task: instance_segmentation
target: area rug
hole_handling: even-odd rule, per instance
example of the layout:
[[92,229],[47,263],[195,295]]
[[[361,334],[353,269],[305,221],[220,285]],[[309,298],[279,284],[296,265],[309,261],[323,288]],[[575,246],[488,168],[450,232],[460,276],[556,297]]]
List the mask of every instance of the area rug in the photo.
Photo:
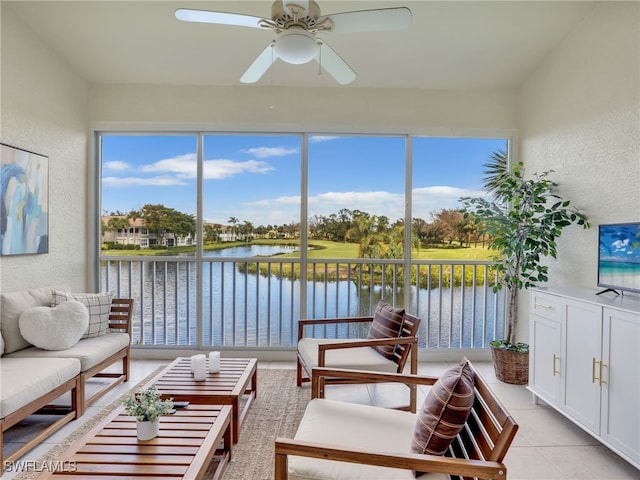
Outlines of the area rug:
[[310,388],[296,386],[295,369],[258,369],[258,396],[251,406],[240,431],[238,443],[234,449],[233,458],[224,473],[223,480],[269,480],[273,479],[274,461],[274,442],[277,437],[293,438],[310,397]]
[[[277,437],[293,437],[310,397],[310,389],[306,387],[300,388],[296,386],[295,369],[258,369],[257,396],[244,419],[239,436],[239,440],[233,451],[233,457],[222,476],[223,480],[269,480],[273,479],[274,459],[274,442]],[[87,432],[108,414],[122,403],[119,398],[77,429],[62,442],[54,447],[35,463],[39,465],[46,461],[54,461],[76,440]],[[33,472],[24,472],[15,477],[15,480],[31,480],[38,474]],[[214,461],[206,473],[205,480],[211,479],[218,463]],[[136,385],[133,389],[145,384],[158,373],[162,367]]]

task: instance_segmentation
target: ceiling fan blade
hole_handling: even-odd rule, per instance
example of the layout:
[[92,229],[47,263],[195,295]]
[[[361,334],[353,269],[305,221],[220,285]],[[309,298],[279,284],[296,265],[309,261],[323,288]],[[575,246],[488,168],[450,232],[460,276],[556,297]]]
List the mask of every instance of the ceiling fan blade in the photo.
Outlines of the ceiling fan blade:
[[260,23],[264,18],[247,15],[221,12],[189,9],[181,9],[175,10],[175,15],[177,19],[182,21],[204,23],[218,24],[249,27],[256,28],[263,28]]
[[321,42],[318,54],[316,55],[316,59],[323,69],[324,69],[339,83],[343,85],[347,84],[353,81],[357,76],[353,69],[330,47],[326,43]]
[[379,31],[398,30],[405,29],[409,27],[411,23],[412,15],[411,10],[405,7],[400,7],[396,8],[392,8],[368,10],[339,13],[327,15],[334,22],[333,32],[342,33]]
[[[299,17],[303,17],[307,14],[309,5],[309,0],[283,0],[283,7],[285,11],[291,15],[293,15],[294,11],[298,14]],[[300,8],[294,8],[298,6]]]
[[272,65],[278,57],[273,47],[274,43],[273,41],[264,49],[249,67],[239,80],[243,83],[256,83]]

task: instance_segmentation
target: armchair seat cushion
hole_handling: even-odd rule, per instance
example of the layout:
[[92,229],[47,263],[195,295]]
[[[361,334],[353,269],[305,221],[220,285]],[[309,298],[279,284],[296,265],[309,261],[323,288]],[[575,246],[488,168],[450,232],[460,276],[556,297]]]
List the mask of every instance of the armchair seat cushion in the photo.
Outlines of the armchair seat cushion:
[[[125,348],[129,345],[130,338],[127,333],[114,332],[100,337],[87,338],[79,341],[76,345],[68,349],[55,351],[44,350],[34,347],[27,348],[13,353],[8,356],[11,358],[19,358],[30,357],[35,358],[42,363],[42,359],[63,358],[72,358],[80,360],[81,372],[85,372],[96,365]],[[3,360],[8,357],[6,355]]]
[[[328,350],[325,354],[325,367],[337,367],[345,369],[351,369],[386,372],[392,373],[397,372],[398,366],[395,362],[379,354],[373,347],[362,347]],[[305,338],[300,339],[298,343],[298,353],[303,359],[306,365],[312,368],[318,366],[318,347],[320,344],[345,342],[345,340],[333,339]]]
[[[381,452],[406,454],[410,452],[417,415],[409,412],[324,399],[312,399],[308,405],[294,439],[329,444],[335,447],[372,449]],[[309,458],[305,457],[291,456],[289,460],[289,480],[307,480],[338,479],[363,480],[415,480],[413,473],[407,470]],[[419,480],[448,480],[448,476],[435,473],[418,475]]]

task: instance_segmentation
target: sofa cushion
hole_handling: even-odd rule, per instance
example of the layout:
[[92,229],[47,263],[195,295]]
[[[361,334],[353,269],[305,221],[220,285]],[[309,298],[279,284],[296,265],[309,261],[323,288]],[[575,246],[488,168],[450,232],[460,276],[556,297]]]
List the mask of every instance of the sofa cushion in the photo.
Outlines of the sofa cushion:
[[436,382],[430,389],[418,414],[413,441],[411,447],[411,452],[422,454],[443,455],[455,437],[463,427],[469,415],[474,403],[474,374],[467,360],[451,368],[441,375]]
[[128,333],[121,333],[117,332],[108,334],[103,336],[80,340],[76,345],[68,349],[55,351],[44,350],[32,347],[15,352],[10,355],[11,358],[22,358],[31,357],[40,359],[45,358],[74,358],[80,361],[81,372],[85,372],[105,359],[118,352],[129,345],[130,339]]
[[[417,414],[397,410],[325,399],[313,399],[308,404],[294,439],[324,443],[338,447],[372,449],[381,452],[404,454],[409,451]],[[353,480],[414,480],[414,475],[410,470],[406,470],[294,456],[290,456],[288,464],[289,470],[289,480],[305,480],[334,479],[339,478]],[[447,475],[433,474],[424,475],[425,480],[448,479]]]
[[3,418],[44,395],[68,380],[72,379],[80,373],[80,361],[72,358],[55,358],[49,359],[45,362],[38,358],[17,358],[3,357],[0,363],[0,418]]
[[30,307],[41,306],[51,306],[52,298],[52,291],[55,289],[64,291],[67,287],[45,287],[36,289],[5,293],[0,295],[0,328],[5,344],[5,355],[30,346],[30,343],[21,335],[19,327],[19,317],[22,312]]
[[109,317],[113,295],[109,292],[97,293],[72,293],[55,290],[53,292],[53,306],[57,306],[66,301],[71,300],[75,300],[80,302],[86,306],[89,312],[89,326],[82,339],[97,337],[108,333]]
[[[394,362],[385,357],[380,355],[373,347],[362,347],[328,350],[325,355],[325,367],[337,367],[350,369],[371,370],[393,373],[397,371],[398,365]],[[318,345],[329,343],[341,343],[345,340],[333,339],[303,338],[299,340],[297,348],[300,355],[306,364],[312,368],[318,366]]]
[[[395,308],[381,300],[376,307],[373,320],[370,329],[368,339],[398,338],[401,334],[405,313],[405,309]],[[382,345],[374,347],[378,352],[387,358],[394,359],[395,345]]]
[[55,307],[32,307],[22,312],[19,318],[19,325],[22,336],[36,347],[47,350],[65,350],[75,345],[87,330],[89,322],[89,314],[87,308],[81,303],[73,300],[62,303]]

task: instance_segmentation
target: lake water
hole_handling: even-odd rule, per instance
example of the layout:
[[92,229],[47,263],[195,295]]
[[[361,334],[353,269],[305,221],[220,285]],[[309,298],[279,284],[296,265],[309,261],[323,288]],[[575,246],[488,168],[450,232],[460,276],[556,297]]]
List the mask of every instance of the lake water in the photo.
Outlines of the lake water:
[[[232,261],[236,258],[265,257],[295,251],[296,247],[253,245],[204,252],[204,257],[213,261],[204,261],[202,272],[202,344],[206,346],[267,347],[294,347],[297,340],[297,319],[302,318],[320,318],[370,315],[380,299],[401,306],[404,298],[403,289],[360,286],[353,280],[307,282],[307,313],[301,316],[299,308],[301,281],[274,275],[247,274]],[[109,278],[120,278],[120,285],[131,285],[132,295],[138,307],[134,316],[133,341],[145,344],[198,345],[197,298],[197,271],[195,262],[186,261],[177,263],[150,259],[142,264],[135,262],[131,271],[111,265]],[[422,320],[420,334],[422,346],[432,348],[481,348],[496,336],[493,331],[500,331],[503,301],[484,289],[458,288],[417,289],[412,286],[409,293],[410,303],[408,310],[417,313]],[[342,327],[324,329],[314,334],[340,338],[360,336],[364,333]],[[275,257],[274,262],[291,262],[285,258]]]

